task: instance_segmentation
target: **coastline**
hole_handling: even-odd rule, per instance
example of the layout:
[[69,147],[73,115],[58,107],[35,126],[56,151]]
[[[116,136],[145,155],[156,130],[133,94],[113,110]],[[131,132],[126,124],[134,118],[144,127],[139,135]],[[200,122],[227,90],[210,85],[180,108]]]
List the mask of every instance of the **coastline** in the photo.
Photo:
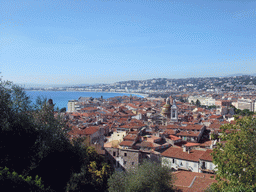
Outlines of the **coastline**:
[[96,91],[83,91],[85,90],[81,91],[75,91],[71,90],[73,91],[59,90],[29,90],[23,89],[26,91],[33,91],[37,92],[41,91],[48,92],[90,92],[94,93],[92,92],[97,93],[118,93],[116,94],[120,93],[125,94],[138,95],[144,98],[146,98],[150,95],[148,94],[143,93],[129,92],[112,92]]

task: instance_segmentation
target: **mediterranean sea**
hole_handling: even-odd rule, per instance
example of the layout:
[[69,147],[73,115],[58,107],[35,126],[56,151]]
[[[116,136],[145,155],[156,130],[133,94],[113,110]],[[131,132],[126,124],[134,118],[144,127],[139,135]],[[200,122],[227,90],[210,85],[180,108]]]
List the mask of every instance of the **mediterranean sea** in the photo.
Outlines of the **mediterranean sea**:
[[[43,98],[52,99],[54,104],[55,104],[55,109],[58,107],[60,109],[64,107],[66,107],[67,109],[68,100],[77,99],[80,97],[87,97],[100,98],[102,95],[104,100],[105,99],[118,96],[122,96],[126,95],[130,97],[131,93],[118,93],[98,92],[79,92],[59,91],[25,91],[27,95],[28,96],[29,96],[32,102],[32,103],[36,103],[36,99],[39,97]],[[136,94],[132,94],[133,96],[142,97],[144,97],[143,96]]]

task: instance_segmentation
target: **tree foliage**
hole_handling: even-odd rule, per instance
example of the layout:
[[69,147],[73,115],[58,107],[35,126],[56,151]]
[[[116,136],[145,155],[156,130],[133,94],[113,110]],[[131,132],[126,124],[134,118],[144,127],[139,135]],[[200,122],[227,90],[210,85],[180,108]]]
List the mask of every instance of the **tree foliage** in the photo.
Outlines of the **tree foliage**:
[[113,168],[107,163],[103,157],[99,156],[95,150],[95,148],[91,147],[84,146],[82,143],[84,142],[82,138],[79,139],[75,141],[74,140],[76,146],[83,146],[85,158],[85,160],[79,172],[73,174],[68,184],[67,191],[73,192],[77,191],[78,192],[86,191],[90,188],[90,191],[106,191],[107,189],[107,181],[109,177],[113,172]]
[[256,119],[252,117],[245,117],[242,119],[238,119],[235,125],[229,124],[224,125],[221,127],[222,133],[220,137],[223,143],[218,143],[217,149],[214,149],[213,156],[213,161],[215,165],[217,165],[217,177],[218,182],[217,184],[213,184],[212,188],[217,191],[224,191],[228,189],[235,189],[239,191],[239,188],[256,189],[256,142],[255,144],[256,136]]
[[66,107],[64,107],[60,109],[60,112],[66,112]]
[[200,105],[201,107],[201,102],[197,99],[195,105],[199,107]]
[[50,189],[45,189],[43,183],[42,185],[41,177],[40,179],[37,175],[33,180],[31,176],[29,176],[25,177],[15,172],[10,172],[8,168],[4,167],[6,168],[0,168],[0,185],[1,189],[8,189],[8,191],[17,192],[23,191],[32,192],[37,192],[50,191]]
[[172,177],[170,168],[166,166],[161,166],[161,164],[156,164],[158,163],[148,161],[144,161],[141,165],[138,166],[138,168],[134,168],[125,172],[120,172],[116,171],[110,178],[108,182],[109,190],[111,192],[145,192],[143,191],[149,192],[172,191],[173,191],[172,186]]
[[236,115],[246,116],[250,116],[254,114],[254,112],[253,112],[248,109],[240,110],[242,109],[237,109],[235,106],[231,105],[230,107],[234,108],[234,111]]
[[[89,154],[89,147],[85,146],[79,141],[70,142],[68,135],[69,130],[59,113],[54,112],[54,105],[47,102],[46,98],[38,98],[36,105],[31,105],[31,101],[20,87],[14,85],[10,82],[0,80],[0,163],[2,167],[8,167],[10,172],[14,172],[25,177],[29,175],[33,177],[40,176],[45,187],[50,188],[55,191],[65,191],[72,182],[78,182],[72,177],[76,174],[80,174],[85,169],[87,173],[86,182],[93,186],[106,188],[107,179],[109,176],[108,166],[103,158],[100,158],[96,152]],[[80,180],[84,177],[78,177]]]

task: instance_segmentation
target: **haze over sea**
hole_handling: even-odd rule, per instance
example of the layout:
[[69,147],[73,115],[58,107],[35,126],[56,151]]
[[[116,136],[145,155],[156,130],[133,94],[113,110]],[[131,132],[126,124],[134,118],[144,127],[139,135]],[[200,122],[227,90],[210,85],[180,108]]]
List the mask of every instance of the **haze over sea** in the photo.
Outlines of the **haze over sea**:
[[[130,96],[131,94],[129,93],[117,93],[97,92],[78,92],[58,91],[26,91],[27,94],[30,98],[33,103],[35,103],[37,98],[40,97],[47,98],[47,100],[50,99],[52,99],[54,104],[55,104],[55,109],[58,107],[60,109],[64,107],[66,107],[67,109],[68,100],[77,99],[80,97],[88,97],[99,98],[103,95],[103,99],[112,98],[110,97],[123,96],[125,95]],[[144,96],[134,94],[131,95],[135,96],[139,97],[143,97]]]

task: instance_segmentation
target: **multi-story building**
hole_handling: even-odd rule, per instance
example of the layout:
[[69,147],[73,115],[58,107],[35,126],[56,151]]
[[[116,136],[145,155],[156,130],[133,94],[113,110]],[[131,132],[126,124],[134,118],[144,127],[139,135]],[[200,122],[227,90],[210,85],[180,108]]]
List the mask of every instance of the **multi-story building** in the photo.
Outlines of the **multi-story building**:
[[237,108],[242,110],[246,109],[250,109],[249,110],[254,112],[255,110],[256,112],[255,105],[255,101],[250,99],[238,99],[237,104]]
[[162,164],[170,167],[175,170],[184,170],[194,172],[205,173],[205,172],[209,173],[213,173],[217,170],[215,170],[215,166],[212,161],[212,156],[209,154],[213,151],[209,149],[206,150],[200,149],[194,149],[190,150],[189,148],[185,147],[182,148],[178,147],[171,147],[162,153],[161,152],[162,160]]
[[69,100],[68,103],[68,108],[67,112],[75,112],[80,109],[80,107],[78,103],[78,100]]

